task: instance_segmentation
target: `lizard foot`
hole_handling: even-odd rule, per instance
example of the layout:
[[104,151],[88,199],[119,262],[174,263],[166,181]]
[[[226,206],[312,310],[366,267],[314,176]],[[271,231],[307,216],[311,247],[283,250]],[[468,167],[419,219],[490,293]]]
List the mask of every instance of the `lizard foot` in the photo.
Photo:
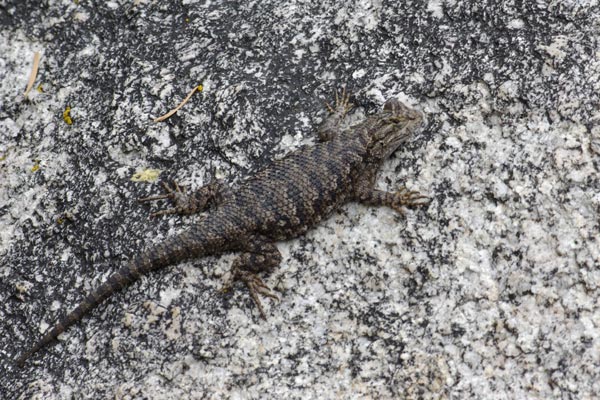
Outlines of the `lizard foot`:
[[235,269],[229,282],[225,284],[222,290],[224,292],[230,291],[234,282],[238,280],[243,282],[248,289],[252,298],[258,309],[262,319],[266,320],[266,315],[262,306],[259,295],[271,298],[278,301],[280,300],[278,296],[274,294],[270,288],[254,273],[248,271]]
[[143,198],[139,198],[138,202],[142,203],[166,199],[170,200],[174,205],[176,207],[155,212],[150,214],[150,217],[157,217],[163,215],[177,214],[182,215],[189,215],[197,212],[199,207],[198,201],[192,196],[187,195],[184,190],[175,182],[173,182],[174,188],[171,188],[166,182],[162,183],[166,193],[162,195],[151,196]]
[[423,206],[429,203],[432,200],[427,196],[423,195],[417,191],[409,191],[406,187],[402,187],[399,191],[393,193],[393,197],[392,201],[390,205],[393,209],[403,215],[404,215],[404,207],[406,206],[410,207]]
[[348,113],[351,109],[353,105],[350,102],[350,96],[347,92],[345,86],[343,86],[341,96],[336,88],[335,93],[335,107],[333,107],[327,102],[324,103],[328,111],[333,114],[338,112],[342,117]]
[[325,142],[330,140],[337,136],[341,130],[342,125],[345,117],[352,107],[350,101],[350,97],[344,85],[340,96],[340,94],[336,88],[335,93],[335,102],[334,107],[325,101],[325,105],[330,114],[325,119],[318,129],[318,136],[321,142]]

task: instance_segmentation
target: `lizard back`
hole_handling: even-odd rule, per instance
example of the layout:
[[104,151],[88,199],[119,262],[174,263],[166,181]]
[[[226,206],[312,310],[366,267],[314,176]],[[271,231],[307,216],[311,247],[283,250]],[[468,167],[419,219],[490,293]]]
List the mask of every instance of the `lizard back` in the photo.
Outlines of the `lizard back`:
[[256,233],[273,240],[280,240],[292,238],[303,233],[312,227],[346,201],[354,178],[362,164],[365,149],[358,137],[351,139],[343,136],[314,146],[301,148],[274,162],[247,181],[243,182],[222,205],[219,214],[227,216],[247,231]]

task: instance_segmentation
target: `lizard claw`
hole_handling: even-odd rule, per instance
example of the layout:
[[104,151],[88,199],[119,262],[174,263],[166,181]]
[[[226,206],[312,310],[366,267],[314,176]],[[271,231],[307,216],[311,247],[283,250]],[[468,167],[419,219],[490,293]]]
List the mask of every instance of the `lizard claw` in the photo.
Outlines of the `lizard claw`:
[[141,198],[136,199],[139,202],[147,202],[159,200],[164,199],[174,199],[177,193],[184,193],[184,192],[175,181],[174,183],[175,189],[172,189],[167,183],[163,182],[162,183],[166,193],[162,195],[158,195]]
[[341,95],[337,89],[334,91],[335,97],[335,104],[336,105],[332,106],[327,102],[324,103],[328,111],[333,114],[334,113],[339,112],[342,116],[346,114],[351,110],[353,106],[350,102],[350,96],[347,92],[345,86],[343,86]]
[[180,187],[176,181],[173,181],[173,188],[163,181],[162,184],[165,190],[165,194],[136,199],[140,203],[167,199],[174,203],[175,207],[151,213],[150,216],[152,218],[164,215],[176,214],[185,215],[192,214],[197,211],[197,202],[194,198],[187,195],[184,188]]
[[409,191],[406,187],[402,187],[398,192],[394,193],[393,201],[391,205],[393,209],[400,213],[400,214],[404,215],[404,206],[416,207],[417,206],[423,206],[429,203],[432,200],[427,196],[423,195],[417,191]]
[[334,113],[335,111],[335,109],[326,101],[324,101],[325,106],[327,109],[329,113]]
[[239,280],[243,282],[248,289],[253,300],[257,307],[262,319],[266,320],[266,315],[263,308],[259,295],[265,296],[280,302],[279,297],[273,293],[271,289],[254,273],[242,270],[236,270],[233,275],[230,281],[225,284],[222,291],[225,292],[230,290],[235,280]]

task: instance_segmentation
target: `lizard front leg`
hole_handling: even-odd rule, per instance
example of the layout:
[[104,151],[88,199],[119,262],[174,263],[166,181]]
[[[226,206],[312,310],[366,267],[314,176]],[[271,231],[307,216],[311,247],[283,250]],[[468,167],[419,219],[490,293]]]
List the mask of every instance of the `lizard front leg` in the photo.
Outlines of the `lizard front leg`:
[[265,239],[258,237],[253,237],[246,242],[244,252],[235,259],[232,265],[230,280],[223,286],[223,291],[229,291],[232,287],[235,281],[242,281],[248,289],[252,298],[256,305],[262,318],[266,320],[266,315],[263,309],[259,296],[260,295],[277,300],[280,300],[263,281],[257,275],[258,272],[267,271],[272,269],[280,264],[282,257],[278,249],[275,244],[265,241]]
[[359,202],[370,205],[379,206],[387,206],[404,215],[404,206],[413,207],[426,205],[430,201],[429,197],[423,195],[416,191],[410,191],[405,187],[401,187],[397,192],[389,192],[373,189],[367,192],[363,192],[358,199]]
[[330,113],[319,127],[318,130],[318,136],[320,141],[324,142],[333,139],[341,129],[342,123],[347,113],[352,107],[345,87],[343,87],[341,95],[338,94],[338,90],[335,91],[335,105],[333,108],[329,103],[325,103],[327,108]]
[[430,200],[428,196],[423,195],[416,191],[410,191],[405,187],[401,187],[397,192],[390,192],[379,190],[374,188],[375,173],[368,171],[361,181],[357,182],[354,191],[354,200],[363,204],[378,206],[386,206],[391,208],[403,215],[406,207],[422,206],[428,204]]
[[209,207],[220,202],[222,195],[226,190],[225,185],[220,181],[214,181],[198,189],[194,192],[190,194],[186,193],[175,181],[173,184],[174,188],[163,182],[163,186],[166,193],[162,195],[151,196],[144,198],[139,198],[137,202],[147,202],[168,199],[174,204],[173,208],[162,210],[149,215],[152,217],[171,214],[190,215],[204,211]]

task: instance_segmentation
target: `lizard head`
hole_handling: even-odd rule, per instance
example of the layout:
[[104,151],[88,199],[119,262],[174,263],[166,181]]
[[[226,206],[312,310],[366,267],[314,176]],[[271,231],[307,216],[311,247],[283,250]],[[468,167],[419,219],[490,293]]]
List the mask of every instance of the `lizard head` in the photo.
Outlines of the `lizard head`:
[[395,98],[391,98],[385,102],[382,112],[370,118],[371,123],[367,131],[369,135],[369,153],[372,158],[376,160],[382,160],[390,156],[400,145],[408,140],[419,128],[422,124],[423,120],[423,115],[419,112],[410,108]]

